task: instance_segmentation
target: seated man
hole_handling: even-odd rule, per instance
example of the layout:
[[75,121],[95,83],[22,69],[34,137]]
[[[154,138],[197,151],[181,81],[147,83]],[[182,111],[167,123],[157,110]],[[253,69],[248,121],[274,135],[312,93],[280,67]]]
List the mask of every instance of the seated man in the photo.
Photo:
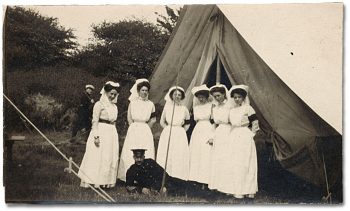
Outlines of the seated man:
[[145,149],[132,149],[135,162],[127,171],[126,176],[126,187],[128,192],[132,193],[141,192],[145,194],[156,193],[166,193],[168,190],[170,194],[171,193],[182,191],[184,191],[186,186],[185,182],[179,179],[171,177],[166,173],[165,178],[165,186],[163,190],[161,190],[163,176],[164,170],[157,162],[152,159],[145,159]]

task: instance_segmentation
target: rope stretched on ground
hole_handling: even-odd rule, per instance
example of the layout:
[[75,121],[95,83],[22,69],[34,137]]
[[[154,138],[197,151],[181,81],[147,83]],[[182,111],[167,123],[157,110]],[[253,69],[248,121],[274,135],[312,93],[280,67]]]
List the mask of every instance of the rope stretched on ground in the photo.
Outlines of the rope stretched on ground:
[[[33,126],[35,130],[37,130],[40,135],[59,153],[65,160],[72,163],[76,168],[80,169],[78,165],[73,161],[71,160],[56,147],[53,142],[48,139],[32,122],[28,119],[14,103],[3,93],[4,98],[13,106],[26,121],[28,121],[29,124]],[[110,202],[115,202],[115,200],[102,189],[100,187],[96,188],[95,188],[89,184],[88,185],[89,187],[96,192],[96,193],[107,201]],[[76,177],[80,178],[77,173],[73,170],[72,171]],[[85,173],[81,171],[82,173],[86,175]]]

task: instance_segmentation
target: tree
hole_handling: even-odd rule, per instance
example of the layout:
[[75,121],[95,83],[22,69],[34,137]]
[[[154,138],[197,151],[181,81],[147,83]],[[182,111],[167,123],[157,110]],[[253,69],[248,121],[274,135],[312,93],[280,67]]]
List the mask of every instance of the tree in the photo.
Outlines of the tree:
[[169,6],[165,5],[166,13],[167,11],[167,16],[162,15],[157,12],[154,13],[158,15],[157,21],[157,25],[163,28],[169,35],[172,33],[175,26],[177,22],[179,16],[182,10],[182,7],[180,7],[175,13],[174,9],[170,8]]
[[7,7],[5,17],[4,27],[5,61],[5,65],[6,69],[9,69],[21,67],[36,67],[59,64],[68,60],[72,51],[75,50],[76,44],[73,40],[75,37],[71,29],[66,29],[58,24],[57,18],[47,17],[42,16],[38,13],[32,10],[25,9],[21,7]]
[[144,77],[148,78],[151,74],[164,48],[169,37],[169,35],[165,33],[158,27],[154,24],[134,19],[136,20],[124,20],[116,23],[108,22],[104,22],[98,25],[93,26],[92,29],[95,39],[94,45],[93,43],[84,48],[76,57],[78,63],[94,73],[96,75],[109,75],[116,79],[121,80],[131,81],[136,78]]

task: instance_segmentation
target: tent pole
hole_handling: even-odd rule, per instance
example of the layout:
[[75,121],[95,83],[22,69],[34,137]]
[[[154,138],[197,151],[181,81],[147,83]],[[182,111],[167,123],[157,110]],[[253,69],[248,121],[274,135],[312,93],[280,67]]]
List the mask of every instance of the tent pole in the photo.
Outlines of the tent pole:
[[220,26],[219,31],[219,42],[216,46],[217,56],[216,75],[216,84],[220,84],[221,80],[221,64],[218,49],[218,45],[220,45],[222,39],[223,23],[223,17],[224,17],[222,13],[220,13],[216,21],[219,26]]
[[220,62],[219,54],[217,54],[217,58],[216,73],[216,84],[220,84],[221,78]]
[[[168,159],[169,148],[171,140],[172,128],[174,114],[175,108],[175,101],[173,101],[173,106],[171,119],[170,126],[169,136],[167,144],[166,157],[165,161],[163,174],[161,188],[160,190],[161,192],[162,193],[165,186],[166,180],[166,171]],[[177,84],[176,85],[177,87]]]

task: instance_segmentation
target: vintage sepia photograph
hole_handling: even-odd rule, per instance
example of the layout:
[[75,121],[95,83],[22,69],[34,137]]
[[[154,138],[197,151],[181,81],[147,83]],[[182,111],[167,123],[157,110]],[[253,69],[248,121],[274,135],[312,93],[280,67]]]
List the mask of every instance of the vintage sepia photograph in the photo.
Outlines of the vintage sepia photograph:
[[220,4],[158,4],[37,5],[3,4],[2,34],[3,142],[3,178],[4,204],[76,204],[80,205],[101,204],[172,204],[250,206],[255,205],[344,205],[343,138],[343,63],[344,5],[341,1],[320,3]]

